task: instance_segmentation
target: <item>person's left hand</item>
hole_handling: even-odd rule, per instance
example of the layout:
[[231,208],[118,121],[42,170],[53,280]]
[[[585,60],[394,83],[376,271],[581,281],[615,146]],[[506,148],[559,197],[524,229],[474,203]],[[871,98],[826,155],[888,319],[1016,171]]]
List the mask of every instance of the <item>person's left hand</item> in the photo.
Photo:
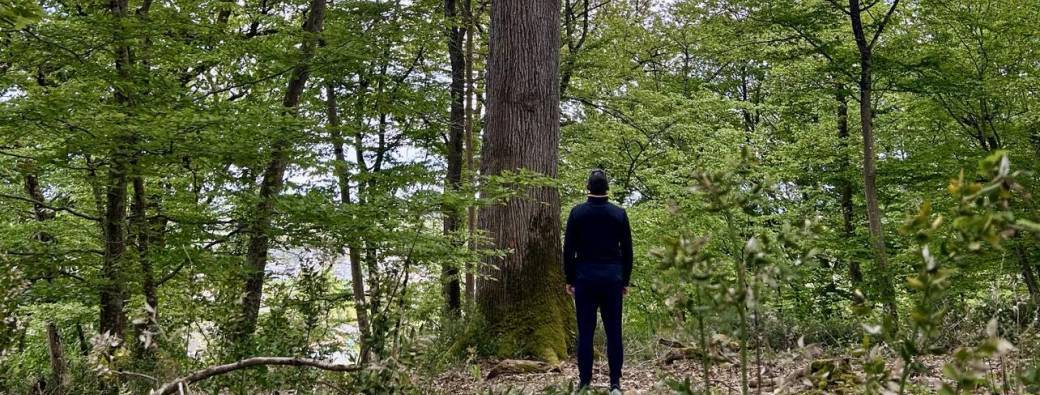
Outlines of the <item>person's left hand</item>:
[[627,296],[628,292],[628,287],[626,286],[622,288],[622,294],[623,296]]

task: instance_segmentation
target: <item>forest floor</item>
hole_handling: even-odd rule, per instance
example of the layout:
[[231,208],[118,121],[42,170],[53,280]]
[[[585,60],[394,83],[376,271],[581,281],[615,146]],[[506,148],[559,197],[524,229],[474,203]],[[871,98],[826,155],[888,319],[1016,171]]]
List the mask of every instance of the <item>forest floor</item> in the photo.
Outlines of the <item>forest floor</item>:
[[[862,392],[863,370],[858,358],[834,353],[825,353],[817,347],[811,346],[805,349],[781,353],[768,357],[762,356],[761,387],[752,367],[749,372],[751,394],[790,394],[810,392],[814,393],[853,394]],[[434,379],[433,386],[437,392],[447,394],[514,394],[565,393],[576,382],[577,368],[572,359],[547,372],[497,375],[489,378],[488,374],[496,364],[490,361],[482,363],[478,369],[474,366],[449,370]],[[626,361],[622,383],[626,394],[670,394],[676,392],[668,386],[668,380],[689,381],[693,388],[702,388],[703,374],[699,360],[684,359],[665,364],[661,359]],[[919,360],[924,367],[910,378],[910,393],[935,393],[942,384],[943,368],[947,358],[940,356],[922,356]],[[710,375],[714,394],[739,394],[741,385],[739,363],[731,355],[729,360],[713,363]],[[593,389],[595,393],[606,393],[608,386],[606,359],[598,356],[594,368]],[[990,361],[991,372],[1000,372],[999,361]],[[749,355],[749,365],[755,365],[754,355]],[[889,365],[891,371],[899,371],[897,367]]]

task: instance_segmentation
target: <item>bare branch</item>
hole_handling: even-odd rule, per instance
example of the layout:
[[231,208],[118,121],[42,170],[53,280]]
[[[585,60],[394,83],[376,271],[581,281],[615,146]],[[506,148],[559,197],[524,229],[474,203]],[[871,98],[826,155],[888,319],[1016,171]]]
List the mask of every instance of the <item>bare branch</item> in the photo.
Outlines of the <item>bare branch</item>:
[[124,376],[140,378],[149,380],[156,383],[159,383],[159,380],[153,376],[141,373],[134,372],[130,371],[120,371],[114,371],[116,374]]
[[306,367],[311,367],[324,370],[339,372],[355,372],[362,368],[356,365],[337,364],[306,358],[278,357],[254,357],[227,364],[212,366],[195,372],[191,374],[166,383],[160,387],[152,391],[150,395],[167,395],[174,394],[181,385],[188,385],[216,376],[228,373],[233,371],[256,366],[269,365],[276,365]]

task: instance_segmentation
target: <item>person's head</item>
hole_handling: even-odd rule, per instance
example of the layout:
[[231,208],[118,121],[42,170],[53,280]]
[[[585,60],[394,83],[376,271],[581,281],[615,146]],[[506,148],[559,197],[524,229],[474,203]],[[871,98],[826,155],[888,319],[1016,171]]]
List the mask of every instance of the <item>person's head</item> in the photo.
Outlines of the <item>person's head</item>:
[[593,169],[590,174],[587,181],[587,189],[590,194],[595,195],[606,195],[609,188],[609,181],[605,173],[602,169]]

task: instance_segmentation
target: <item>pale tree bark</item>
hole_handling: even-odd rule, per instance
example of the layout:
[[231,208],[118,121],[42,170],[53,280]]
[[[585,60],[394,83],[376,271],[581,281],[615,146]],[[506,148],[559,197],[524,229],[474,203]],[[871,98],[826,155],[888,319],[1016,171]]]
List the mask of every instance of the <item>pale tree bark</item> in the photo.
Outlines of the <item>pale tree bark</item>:
[[860,119],[863,142],[863,164],[864,194],[866,199],[868,223],[877,271],[882,277],[879,282],[886,318],[890,322],[889,329],[891,334],[898,329],[898,314],[895,302],[895,276],[889,272],[884,233],[877,194],[876,179],[876,155],[874,145],[873,118],[873,50],[900,1],[896,0],[891,4],[888,11],[876,27],[871,38],[867,36],[862,19],[863,13],[881,2],[873,2],[866,11],[861,5],[859,0],[849,0],[848,13],[859,53],[860,75],[859,83],[860,93]]
[[[284,186],[284,174],[289,163],[292,142],[283,137],[277,137],[271,146],[271,158],[264,171],[259,191],[259,198],[253,213],[252,221],[249,225],[249,239],[246,256],[247,278],[243,288],[243,297],[240,321],[233,324],[231,335],[235,341],[240,342],[251,336],[255,331],[261,302],[270,242],[270,228],[275,212],[275,203]],[[326,0],[311,0],[303,28],[306,35],[300,49],[301,60],[293,69],[282,103],[284,110],[289,113],[295,113],[311,70],[309,63],[313,57],[317,43],[317,34],[321,32],[324,21],[326,5]]]
[[[466,60],[463,47],[467,30],[458,15],[459,3],[455,0],[444,0],[444,12],[447,26],[448,51],[451,70],[450,94],[451,98],[448,132],[446,139],[446,153],[447,171],[444,190],[446,194],[456,194],[461,192],[463,157],[466,117],[464,98],[466,78]],[[461,308],[461,297],[459,269],[455,263],[450,261],[443,264],[441,275],[442,291],[445,302],[445,311],[451,315],[457,315]],[[447,237],[454,237],[462,225],[462,213],[457,206],[446,205],[444,209],[443,232]]]
[[[335,159],[335,170],[339,187],[341,205],[352,205],[349,175],[345,153],[345,142],[342,134],[339,114],[337,97],[334,83],[328,82],[326,86],[326,107],[329,131]],[[369,350],[368,342],[371,335],[365,293],[364,278],[361,263],[362,263],[359,246],[360,240],[354,240],[347,245],[350,262],[351,280],[354,306],[360,335],[359,348],[359,361],[368,362]]]
[[[497,335],[499,354],[527,354],[553,363],[566,356],[568,329],[571,325],[571,304],[563,290],[564,282],[561,266],[560,223],[560,195],[554,187],[529,187],[520,196],[480,210],[479,227],[487,233],[496,248],[509,250],[503,258],[489,258],[477,283],[478,307],[489,328]],[[488,177],[523,169],[556,178],[557,174],[560,108],[558,71],[560,43],[559,20],[560,5],[558,0],[501,0],[492,3],[490,50],[488,61],[488,121],[481,158],[481,173]]]

